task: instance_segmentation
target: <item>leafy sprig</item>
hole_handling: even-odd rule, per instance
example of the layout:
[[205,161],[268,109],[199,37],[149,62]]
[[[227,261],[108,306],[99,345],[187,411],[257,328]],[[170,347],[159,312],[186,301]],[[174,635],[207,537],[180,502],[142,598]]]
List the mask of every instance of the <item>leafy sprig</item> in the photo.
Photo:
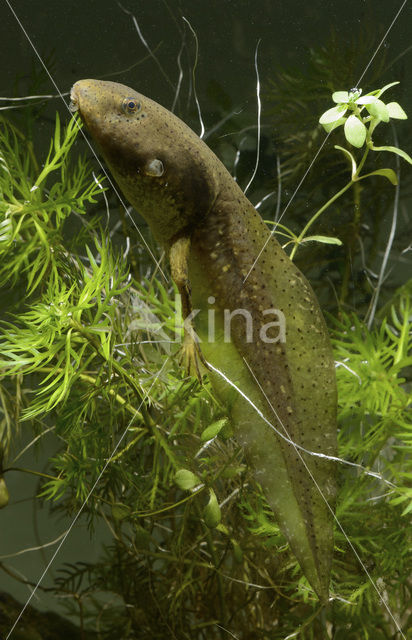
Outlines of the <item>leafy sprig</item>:
[[[366,142],[370,143],[371,137],[374,130],[380,122],[388,123],[390,119],[407,119],[407,115],[397,102],[385,103],[379,98],[386,90],[400,83],[393,82],[380,89],[368,93],[362,96],[362,89],[353,88],[349,91],[337,91],[332,94],[332,99],[337,105],[323,113],[319,120],[326,132],[328,133],[340,126],[344,125],[345,138],[350,144],[358,148],[362,147]],[[368,112],[362,115],[364,108]],[[345,115],[348,111],[353,113]]]
[[[380,89],[371,92],[362,96],[362,89],[353,88],[349,91],[337,91],[332,94],[332,98],[336,105],[323,113],[318,120],[328,134],[343,125],[345,137],[348,143],[356,148],[366,147],[359,163],[351,151],[338,145],[334,147],[343,153],[351,168],[351,180],[328,200],[311,218],[299,234],[286,244],[293,242],[293,247],[290,257],[293,259],[299,246],[304,242],[308,242],[307,233],[309,229],[325,210],[329,207],[357,182],[373,176],[382,176],[386,178],[394,185],[398,184],[398,179],[394,170],[390,168],[380,168],[361,175],[364,166],[370,151],[386,151],[400,156],[410,164],[412,164],[412,158],[403,150],[393,146],[375,146],[372,137],[377,126],[382,122],[389,122],[390,118],[397,119],[406,119],[407,115],[397,101],[386,104],[379,98],[386,90],[399,83],[393,82]],[[319,236],[318,241],[329,244],[339,244],[339,239],[329,237]],[[314,240],[317,236],[311,236],[310,240]]]

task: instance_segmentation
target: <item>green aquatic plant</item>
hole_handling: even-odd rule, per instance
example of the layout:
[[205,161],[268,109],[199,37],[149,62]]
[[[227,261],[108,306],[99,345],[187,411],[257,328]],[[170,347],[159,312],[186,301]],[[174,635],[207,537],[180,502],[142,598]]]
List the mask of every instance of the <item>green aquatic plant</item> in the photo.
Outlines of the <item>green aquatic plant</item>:
[[[379,148],[374,147],[372,140],[372,134],[380,122],[389,122],[390,118],[399,119],[407,119],[407,115],[397,101],[386,104],[379,98],[387,89],[399,83],[393,82],[380,89],[376,90],[362,96],[362,89],[353,88],[349,91],[337,91],[332,94],[332,100],[338,105],[327,110],[318,120],[327,133],[344,124],[345,139],[352,145],[358,148],[362,147],[366,142],[369,149],[391,151],[400,155],[410,162],[410,157],[401,150],[389,147]],[[362,115],[362,110],[366,108],[367,114]],[[349,116],[345,116],[348,110],[352,112]]]
[[[97,181],[90,182],[88,164],[80,160],[68,170],[67,158],[76,137],[78,126],[74,121],[70,121],[64,132],[61,131],[60,120],[57,113],[55,131],[43,168],[39,168],[30,143],[27,151],[25,138],[21,132],[4,118],[0,118],[0,164],[2,175],[0,189],[0,211],[1,215],[0,238],[0,285],[15,283],[23,274],[27,280],[27,295],[31,294],[42,282],[46,275],[52,274],[55,283],[59,279],[57,262],[64,254],[64,248],[62,244],[62,232],[65,221],[73,211],[84,215],[86,205],[95,202],[96,195],[102,190]],[[49,185],[52,177],[53,184]]]
[[[360,85],[360,71],[368,65],[370,51],[376,50],[377,54],[362,83],[365,93],[389,83],[394,76],[403,80],[405,70],[402,57],[393,65],[388,63],[388,48],[378,47],[381,36],[371,24],[362,24],[349,41],[333,31],[321,44],[309,49],[304,67],[282,66],[275,72],[272,67],[268,79],[263,112],[269,122],[277,158],[277,167],[272,160],[272,179],[266,179],[266,192],[277,190],[277,204],[275,213],[267,200],[264,216],[274,222],[287,207],[287,223],[290,233],[284,239],[293,248],[307,221],[348,183],[348,168],[351,175],[352,161],[337,146],[348,149],[359,163],[363,151],[349,145],[341,125],[325,138],[324,127],[318,123],[319,115],[326,110],[332,94],[344,87]],[[387,223],[397,198],[397,230],[391,250],[391,270],[381,284],[380,295],[388,303],[393,289],[403,282],[402,264],[408,228],[407,216],[401,216],[410,189],[412,174],[398,155],[386,152],[369,152],[370,171],[388,167],[397,174],[400,159],[401,188],[394,187],[389,180],[378,175],[356,182],[327,208],[327,217],[321,215],[300,244],[295,259],[316,286],[316,292],[324,308],[336,315],[342,307],[348,310],[356,308],[360,313],[366,313],[380,263],[380,254],[387,231]],[[382,125],[376,129],[374,144],[401,147],[410,152],[412,139],[406,121],[398,120],[386,127]],[[407,100],[408,84],[402,81],[396,89],[400,104]],[[310,240],[312,235],[337,238],[341,245]],[[361,117],[368,115],[365,108]]]
[[[399,83],[393,82],[380,89],[372,91],[362,96],[362,90],[355,88],[348,91],[337,91],[332,94],[332,99],[337,105],[324,112],[318,120],[328,134],[343,125],[345,138],[348,143],[356,148],[366,147],[358,165],[352,151],[335,144],[335,149],[341,151],[348,160],[351,168],[351,180],[329,199],[310,219],[296,238],[290,257],[293,259],[300,244],[304,241],[309,229],[321,214],[357,182],[372,176],[382,176],[386,178],[395,186],[398,182],[397,175],[392,168],[379,168],[365,174],[361,175],[361,171],[364,166],[370,151],[386,151],[400,156],[410,164],[412,164],[412,158],[403,150],[393,146],[375,146],[372,137],[377,126],[382,122],[388,123],[392,119],[407,119],[407,115],[397,102],[385,103],[379,98],[386,90]],[[309,239],[327,243],[336,244],[336,238],[313,236]],[[366,108],[366,114],[361,113]],[[350,115],[346,115],[348,111]]]
[[[108,232],[101,229],[87,213],[102,197],[102,178],[94,179],[84,158],[73,159],[76,128],[72,122],[63,131],[58,120],[49,154],[42,168],[33,151],[26,155],[26,138],[3,118],[0,130],[1,171],[0,176],[1,273],[4,303],[0,344],[1,457],[0,486],[2,497],[11,474],[32,474],[37,503],[55,505],[50,517],[75,516],[81,508],[92,534],[97,527],[107,529],[112,541],[101,549],[99,560],[61,566],[57,555],[53,577],[47,576],[38,588],[54,592],[83,634],[94,631],[101,638],[224,638],[228,636],[279,639],[336,638],[393,640],[397,635],[392,614],[405,635],[412,630],[408,612],[411,605],[408,527],[411,505],[412,450],[411,423],[411,290],[406,287],[381,312],[376,328],[369,332],[360,315],[343,315],[332,323],[339,390],[340,492],[337,508],[338,520],[331,604],[321,608],[310,589],[238,447],[231,437],[224,411],[206,380],[202,388],[195,379],[185,378],[177,362],[176,315],[179,311],[174,288],[145,267],[146,278],[134,278],[136,251],[114,247]],[[40,456],[43,440],[53,444],[57,451],[40,472],[18,458],[25,448],[37,447]],[[11,514],[3,497],[2,517]],[[389,613],[377,595],[374,584],[388,605]],[[358,563],[353,547],[365,565]]]
[[378,35],[371,25],[361,24],[358,33],[354,32],[351,39],[345,38],[338,32],[332,29],[318,46],[311,47],[307,52],[305,65],[291,66],[280,65],[275,72],[271,69],[268,80],[265,96],[265,111],[270,120],[271,128],[274,133],[275,144],[280,153],[281,161],[280,171],[283,190],[288,189],[305,174],[313,159],[315,153],[319,151],[317,158],[317,170],[308,174],[302,187],[306,196],[306,188],[314,198],[314,185],[325,187],[333,174],[339,176],[346,167],[346,161],[337,154],[331,153],[332,145],[327,144],[320,150],[324,137],[322,128],[318,126],[316,114],[322,113],[331,95],[339,87],[353,87],[359,75],[359,70],[367,66],[370,56],[370,51],[377,50],[373,65],[368,70],[368,86],[379,86],[387,64],[387,49],[378,47]]

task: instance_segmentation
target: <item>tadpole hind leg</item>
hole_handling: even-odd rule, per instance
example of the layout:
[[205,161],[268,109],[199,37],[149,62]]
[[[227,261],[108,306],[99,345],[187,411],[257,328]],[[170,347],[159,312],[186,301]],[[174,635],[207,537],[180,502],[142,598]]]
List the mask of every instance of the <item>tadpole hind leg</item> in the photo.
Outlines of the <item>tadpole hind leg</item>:
[[201,350],[198,339],[192,326],[185,326],[184,339],[180,352],[178,361],[180,365],[184,366],[187,375],[195,375],[201,384],[202,382],[202,368],[209,370],[210,368]]

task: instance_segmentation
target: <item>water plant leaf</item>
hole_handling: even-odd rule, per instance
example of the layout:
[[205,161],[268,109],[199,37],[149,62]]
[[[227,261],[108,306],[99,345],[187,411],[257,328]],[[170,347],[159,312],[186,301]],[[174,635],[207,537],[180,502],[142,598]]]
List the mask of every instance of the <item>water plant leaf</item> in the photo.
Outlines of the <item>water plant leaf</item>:
[[404,516],[408,514],[408,513],[412,511],[412,499],[404,510],[403,510],[401,515]]
[[336,103],[347,103],[349,100],[349,93],[346,91],[337,91],[332,94],[332,100]]
[[372,144],[371,147],[374,151],[389,151],[396,154],[400,156],[404,159],[411,164],[412,164],[412,158],[404,151],[396,147],[390,146],[386,146],[376,147],[376,146]]
[[309,242],[314,241],[326,244],[335,245],[341,245],[343,244],[341,240],[335,237],[326,236],[320,235],[311,235],[313,236],[308,236],[304,238],[301,242]]
[[353,155],[346,149],[338,145],[335,145],[334,148],[339,150],[341,151],[350,159],[352,167],[352,180],[357,170],[357,166],[356,161]]
[[396,173],[392,169],[388,168],[383,168],[385,169],[379,169],[364,175],[357,179],[359,179],[359,180],[375,175],[380,175],[386,177],[392,184],[396,186],[398,183],[398,179]]
[[228,420],[226,417],[215,422],[210,425],[202,432],[200,437],[202,442],[206,442],[206,441],[210,440],[220,433],[221,430],[228,424]]
[[365,141],[367,131],[365,125],[354,115],[350,115],[347,120],[344,127],[345,136],[348,142],[354,146],[358,148],[362,147]]
[[203,518],[206,525],[210,528],[214,528],[220,523],[221,519],[221,511],[214,491],[210,487],[209,492],[209,501],[203,511]]
[[344,105],[338,105],[340,106],[333,107],[322,114],[322,115],[319,119],[319,124],[329,124],[335,122],[341,118],[347,110],[347,107]]
[[407,115],[402,108],[397,102],[391,102],[386,105],[389,115],[390,118],[401,119],[407,119],[408,117]]
[[358,98],[355,102],[359,105],[359,104],[363,105],[372,104],[372,103],[377,101],[379,99],[375,97],[377,96],[370,95],[366,95]]
[[378,98],[388,89],[391,87],[396,85],[400,83],[400,81],[395,81],[386,85],[382,88],[374,92]]
[[176,473],[174,478],[176,483],[180,489],[185,490],[191,490],[195,486],[200,483],[199,479],[194,473],[187,469],[179,469]]
[[367,110],[373,117],[378,118],[384,122],[389,122],[389,114],[388,109],[384,102],[378,99],[373,102],[365,105]]
[[346,117],[343,117],[338,120],[332,123],[324,124],[322,124],[324,130],[328,133],[335,129],[336,128],[344,124],[346,120]]

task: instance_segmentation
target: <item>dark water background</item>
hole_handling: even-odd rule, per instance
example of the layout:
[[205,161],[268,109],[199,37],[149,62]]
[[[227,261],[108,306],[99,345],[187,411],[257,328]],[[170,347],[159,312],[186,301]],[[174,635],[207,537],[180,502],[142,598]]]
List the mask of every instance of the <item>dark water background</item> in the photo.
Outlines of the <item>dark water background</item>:
[[[129,15],[115,1],[89,0],[66,2],[59,0],[13,0],[12,5],[37,50],[46,61],[60,92],[68,92],[75,81],[84,77],[104,78],[126,83],[170,108],[179,74],[177,60],[184,32],[187,45],[182,56],[184,75],[178,112],[196,131],[200,130],[190,86],[190,72],[193,65],[195,47],[192,35],[182,19],[183,14],[190,22],[199,40],[199,58],[196,73],[197,92],[207,130],[225,115],[225,108],[239,110],[241,127],[256,125],[256,81],[254,57],[257,40],[261,40],[258,60],[263,95],[269,81],[280,70],[292,66],[305,70],[308,64],[310,48],[321,46],[333,30],[346,44],[365,26],[375,34],[379,43],[403,2],[388,0],[382,1],[280,0],[222,0],[200,1],[124,0],[124,7],[134,13],[142,33],[161,66],[148,54]],[[44,509],[37,514],[33,498],[38,486],[31,475],[15,474],[9,478],[11,505],[0,513],[0,556],[38,545],[58,536],[68,525],[67,520],[53,517]],[[4,0],[0,7],[0,96],[13,97],[29,93],[56,94],[55,88],[46,76],[22,29]],[[391,61],[396,61],[403,78],[391,77],[387,81],[403,79],[394,99],[412,114],[412,39],[412,7],[408,2],[382,45],[387,51],[390,75]],[[100,543],[107,535],[100,530],[90,542],[84,523],[79,522],[55,562],[55,569],[65,561],[92,560],[98,557]],[[44,556],[37,551],[3,561],[32,580],[37,580],[51,554],[47,548]],[[64,120],[70,116],[59,98],[49,101],[36,131],[40,145],[47,144],[53,129],[54,113],[57,108]],[[0,588],[23,600],[28,596],[27,588],[0,571]],[[29,454],[20,465],[42,469],[52,451],[42,450],[34,461]],[[43,608],[55,606],[52,599],[41,593],[31,604]],[[356,84],[366,65],[361,61],[351,86]],[[368,91],[368,74],[373,71],[373,62],[362,83]],[[37,88],[32,85],[34,74],[40,78]],[[410,131],[408,122],[402,131]]]
[[[193,63],[194,51],[193,39],[181,16],[186,17],[197,34],[199,42],[199,58],[196,76],[197,90],[202,109],[206,112],[214,107],[213,87],[219,85],[233,104],[243,109],[250,109],[252,123],[255,106],[255,87],[254,50],[260,38],[259,67],[263,92],[268,79],[275,77],[276,72],[291,65],[304,69],[308,62],[308,50],[326,42],[333,30],[344,43],[348,43],[359,34],[359,28],[366,28],[375,33],[378,41],[385,34],[401,5],[401,1],[370,2],[366,0],[339,2],[334,0],[290,1],[268,0],[218,0],[204,1],[126,0],[122,5],[115,1],[63,2],[59,0],[15,0],[13,7],[37,50],[45,59],[56,83],[62,92],[67,92],[75,81],[84,77],[108,78],[127,84],[167,106],[171,106],[178,77],[177,59],[184,30],[187,48],[182,57],[185,74],[182,93],[181,110],[190,119],[190,108],[186,109],[188,74]],[[1,95],[14,95],[28,86],[34,70],[38,73],[41,67],[22,30],[4,1],[0,17]],[[381,47],[388,51],[388,66],[411,45],[412,12],[408,2]],[[402,98],[406,108],[412,99],[410,51],[404,54]],[[132,20],[121,7],[135,15],[144,38],[162,66],[162,72],[140,41]],[[359,68],[351,86],[356,84],[366,65],[359,59]],[[49,80],[42,87],[44,93],[57,93]],[[63,108],[57,99],[52,109]],[[210,128],[216,122],[205,122]],[[374,70],[372,61],[369,74]],[[366,73],[364,85],[369,81]]]

